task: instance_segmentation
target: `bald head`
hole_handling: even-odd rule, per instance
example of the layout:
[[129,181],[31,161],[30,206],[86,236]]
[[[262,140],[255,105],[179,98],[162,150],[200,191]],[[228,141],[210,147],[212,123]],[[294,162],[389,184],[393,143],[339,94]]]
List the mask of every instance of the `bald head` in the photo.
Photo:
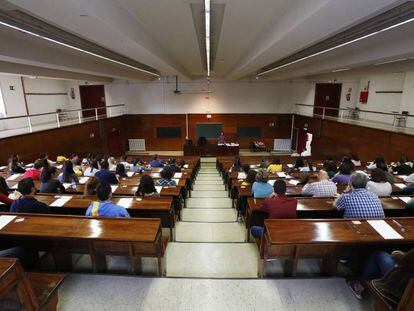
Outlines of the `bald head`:
[[320,170],[318,173],[318,180],[328,180],[329,178],[328,173],[324,170]]

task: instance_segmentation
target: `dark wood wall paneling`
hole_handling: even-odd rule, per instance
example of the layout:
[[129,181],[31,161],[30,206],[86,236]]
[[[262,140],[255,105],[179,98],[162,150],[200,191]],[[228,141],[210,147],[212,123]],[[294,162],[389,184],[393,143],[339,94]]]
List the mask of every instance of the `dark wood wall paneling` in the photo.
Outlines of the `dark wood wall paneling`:
[[314,134],[314,138],[312,148],[312,152],[317,158],[322,158],[327,155],[331,155],[338,158],[344,155],[357,154],[363,161],[370,161],[374,159],[376,155],[381,154],[385,156],[386,161],[397,161],[402,154],[408,155],[409,159],[414,160],[414,150],[412,147],[414,144],[414,136],[402,133],[394,133],[389,131],[348,124],[338,122],[330,120],[300,116],[295,116],[295,127],[302,128],[306,122],[311,132]]

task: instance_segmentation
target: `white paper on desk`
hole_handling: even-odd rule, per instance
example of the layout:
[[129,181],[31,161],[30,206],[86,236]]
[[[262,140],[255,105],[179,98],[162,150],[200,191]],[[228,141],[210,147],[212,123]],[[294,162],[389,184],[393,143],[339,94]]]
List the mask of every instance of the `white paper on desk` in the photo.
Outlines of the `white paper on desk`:
[[63,187],[64,185],[65,189],[69,189],[67,188],[71,187],[71,183],[63,183]]
[[190,165],[186,164],[182,166],[185,168],[189,168],[189,166]]
[[294,178],[290,175],[286,175],[285,179],[286,178],[287,179],[291,179]]
[[295,166],[292,164],[287,164],[288,169],[289,168],[293,168]]
[[61,169],[63,168],[63,165],[59,165],[55,167],[60,170]]
[[286,178],[286,174],[283,172],[277,172],[278,177],[282,178]]
[[155,186],[155,188],[157,192],[157,193],[161,193],[163,187],[161,186]]
[[127,175],[128,177],[132,177],[134,174],[134,172],[127,172]]
[[179,183],[179,179],[173,179],[171,180],[175,181],[178,186]]
[[117,190],[118,186],[119,185],[111,185],[111,188],[113,194],[116,190]]
[[268,183],[273,186],[276,180],[268,180]]
[[252,164],[254,165],[250,165],[250,168],[254,169],[252,168],[257,168],[260,166],[258,165]]
[[293,180],[289,180],[289,184],[291,184],[295,186],[299,184],[299,180],[291,179]]
[[26,164],[25,167],[30,168],[34,166],[34,164],[32,163],[28,163],[30,164]]
[[409,197],[399,197],[397,198],[403,201],[403,202],[407,203],[413,198]]
[[394,185],[399,188],[402,189],[403,189],[407,186],[405,184],[401,183],[395,183]]
[[13,186],[9,187],[9,189],[16,190],[18,189],[18,183],[14,184]]
[[7,169],[7,166],[1,166],[0,169],[1,171]]
[[81,184],[85,184],[89,179],[89,177],[83,177],[79,179],[79,183]]
[[242,172],[239,172],[237,178],[240,179],[245,179],[247,177],[246,173]]
[[396,177],[398,177],[404,180],[409,176],[405,175],[399,175]]
[[368,220],[367,222],[385,239],[403,239],[403,237],[388,224],[383,220]]
[[50,205],[50,206],[55,207],[61,207],[65,205],[65,203],[66,203],[73,197],[71,196],[62,196],[56,200],[51,204]]
[[133,200],[133,198],[121,198],[120,200],[119,198],[118,205],[121,206],[122,206],[126,208],[129,208]]
[[5,215],[1,215],[3,216],[0,216],[0,230],[2,229],[13,220],[18,216]]
[[11,176],[6,179],[7,181],[11,181],[15,180],[21,176],[21,174],[15,174]]
[[178,173],[178,172],[174,174],[174,178],[181,178],[182,177],[182,173]]

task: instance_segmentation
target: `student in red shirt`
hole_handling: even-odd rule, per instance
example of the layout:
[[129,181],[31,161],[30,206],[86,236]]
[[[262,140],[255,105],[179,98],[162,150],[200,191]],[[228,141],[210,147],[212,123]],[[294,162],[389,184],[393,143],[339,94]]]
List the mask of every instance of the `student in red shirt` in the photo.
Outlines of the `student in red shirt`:
[[41,169],[43,165],[41,160],[39,159],[34,162],[33,168],[27,170],[24,174],[24,178],[30,178],[34,181],[40,181]]
[[9,206],[15,201],[13,200],[8,198],[9,192],[9,188],[6,181],[3,177],[0,176],[0,202],[1,202]]
[[[286,196],[286,185],[284,180],[279,179],[275,181],[273,188],[274,188],[274,192],[269,198],[265,199],[264,203],[261,210],[267,212],[269,219],[290,218],[296,218],[297,216],[296,210],[297,206],[297,199]],[[263,227],[259,226],[253,226],[251,229],[251,234],[255,237],[261,237],[263,233]]]

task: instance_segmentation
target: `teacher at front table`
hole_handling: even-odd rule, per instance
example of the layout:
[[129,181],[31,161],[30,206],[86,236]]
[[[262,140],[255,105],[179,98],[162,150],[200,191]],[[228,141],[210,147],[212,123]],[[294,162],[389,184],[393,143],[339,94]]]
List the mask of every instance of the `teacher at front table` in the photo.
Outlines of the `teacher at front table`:
[[225,137],[224,132],[221,132],[218,138],[218,145],[223,144],[227,143],[226,142],[226,141]]

